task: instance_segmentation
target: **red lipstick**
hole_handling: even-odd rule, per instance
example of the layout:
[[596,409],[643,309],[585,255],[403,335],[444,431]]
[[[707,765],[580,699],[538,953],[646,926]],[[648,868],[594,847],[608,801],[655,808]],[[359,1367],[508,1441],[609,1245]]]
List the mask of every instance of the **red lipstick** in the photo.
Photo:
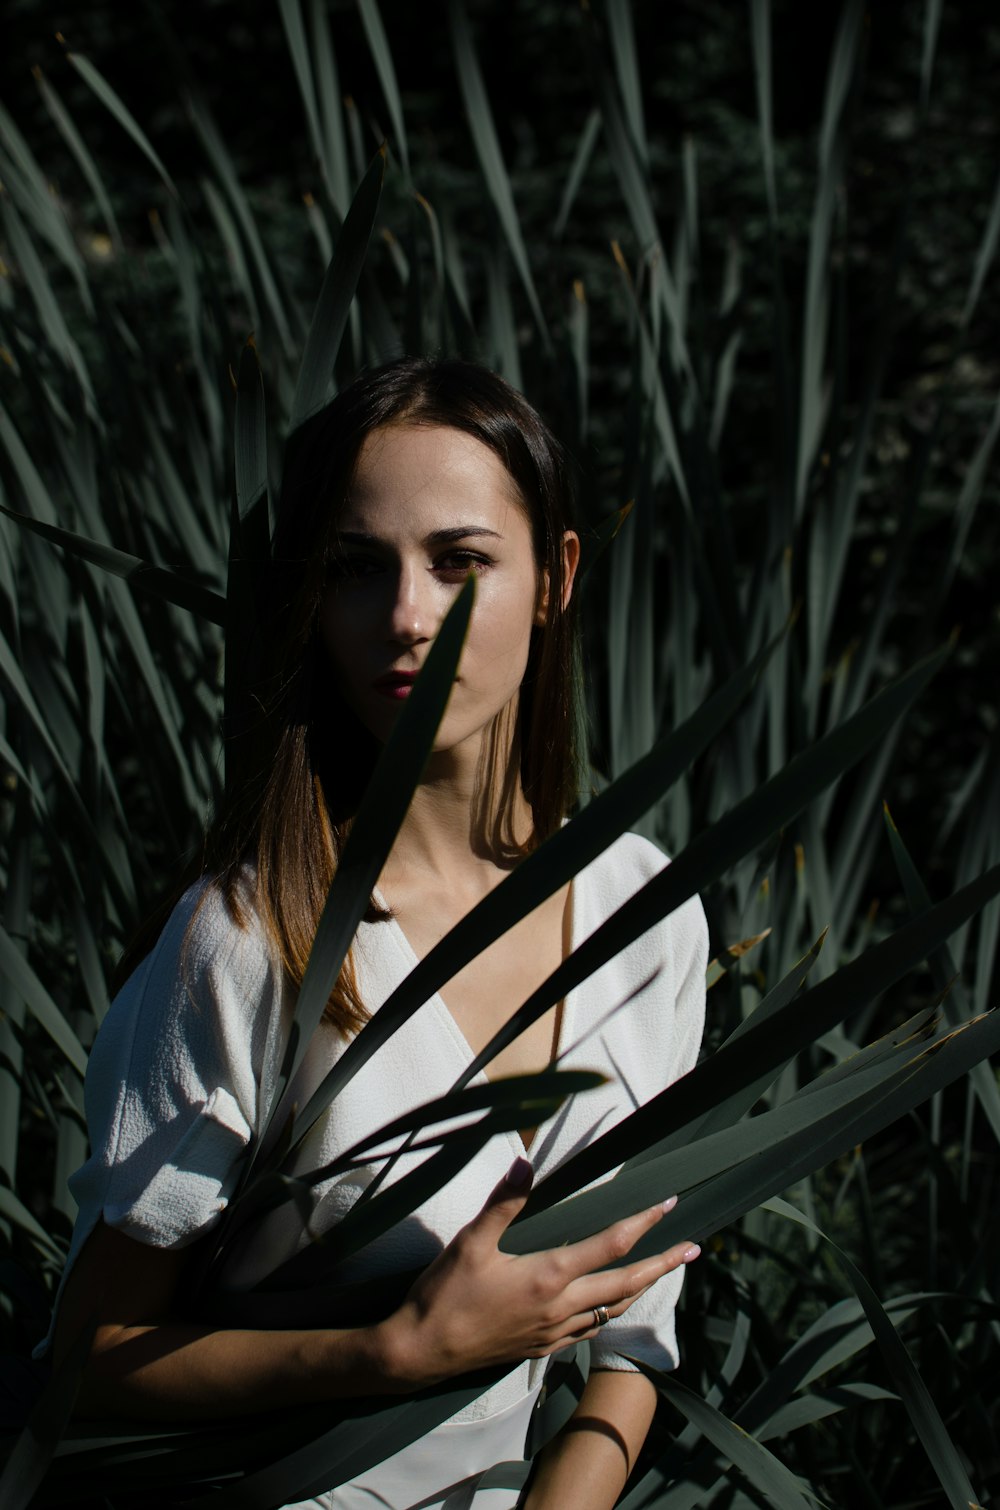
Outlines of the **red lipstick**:
[[382,695],[394,700],[401,700],[408,697],[418,673],[414,671],[393,671],[377,679],[374,684],[374,689]]

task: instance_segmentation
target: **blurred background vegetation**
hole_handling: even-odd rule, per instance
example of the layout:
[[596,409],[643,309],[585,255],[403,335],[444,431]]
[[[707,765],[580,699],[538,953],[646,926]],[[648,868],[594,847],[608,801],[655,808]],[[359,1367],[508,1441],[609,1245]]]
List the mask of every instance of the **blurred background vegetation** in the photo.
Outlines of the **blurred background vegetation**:
[[[251,332],[263,375],[273,494],[311,310],[353,193],[383,139],[389,156],[377,224],[336,370],[338,380],[399,350],[460,351],[502,369],[554,425],[579,466],[581,515],[594,557],[626,503],[636,504],[588,578],[584,611],[593,786],[622,771],[800,610],[752,704],[646,820],[646,830],[671,852],[898,672],[960,631],[946,669],[869,761],[705,894],[716,951],[773,930],[712,988],[709,1037],[716,1044],[829,926],[816,974],[826,974],[920,905],[915,883],[937,899],[1000,858],[998,398],[1000,285],[997,275],[1000,20],[987,2],[882,4],[554,3],[221,3],[74,7],[8,0],[1,62],[0,503],[225,590],[236,372]],[[5,970],[10,989],[0,1044],[0,1161],[20,1207],[3,1210],[8,1346],[23,1354],[43,1315],[73,1214],[64,1179],[82,1158],[79,1058],[96,1027],[120,944],[196,841],[220,780],[221,647],[217,627],[81,563],[0,519]],[[796,1197],[908,1318],[905,1335],[984,1501],[997,1486],[997,1078],[981,1071],[796,1189]],[[831,1505],[935,1505],[941,1493],[823,1246],[758,1213],[718,1237],[714,1264],[687,1287],[685,1377],[734,1417],[811,1326],[841,1315],[856,1331],[819,1346],[822,1404],[779,1421],[780,1455]],[[944,1008],[964,1016],[994,1004],[999,913],[993,903],[935,960],[813,1047],[818,1070],[933,1000],[960,970]],[[658,1505],[764,1503],[689,1427],[672,1460],[680,1485]],[[884,798],[922,880],[901,876],[881,813]],[[41,1026],[39,981],[57,1015]],[[950,1306],[904,1301],[944,1290]],[[794,1069],[770,1095],[793,1093]]]

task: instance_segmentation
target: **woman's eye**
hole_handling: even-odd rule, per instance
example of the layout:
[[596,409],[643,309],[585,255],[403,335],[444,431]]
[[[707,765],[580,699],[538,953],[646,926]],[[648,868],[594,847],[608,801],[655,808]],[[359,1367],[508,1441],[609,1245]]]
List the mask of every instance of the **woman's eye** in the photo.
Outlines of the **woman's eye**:
[[491,559],[479,553],[465,550],[452,550],[436,562],[437,569],[444,572],[465,575],[470,571],[480,572],[492,565]]
[[381,569],[379,561],[374,558],[360,555],[337,555],[331,557],[327,565],[328,580],[333,581],[348,581],[357,580],[371,575]]

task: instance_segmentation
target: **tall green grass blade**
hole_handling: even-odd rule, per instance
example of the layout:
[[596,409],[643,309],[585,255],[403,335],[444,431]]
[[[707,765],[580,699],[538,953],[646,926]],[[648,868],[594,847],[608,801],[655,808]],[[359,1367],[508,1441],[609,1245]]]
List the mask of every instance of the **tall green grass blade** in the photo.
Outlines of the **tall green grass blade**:
[[[246,1190],[238,1201],[241,1222],[281,1202],[288,1183],[306,1190],[358,1166],[386,1158],[385,1146],[404,1134],[414,1134],[477,1112],[498,1114],[481,1118],[472,1129],[474,1143],[483,1141],[482,1135],[493,1136],[496,1132],[540,1123],[555,1112],[567,1096],[601,1085],[604,1077],[592,1071],[556,1070],[505,1078],[487,1084],[451,1092],[419,1106],[385,1124],[350,1147],[334,1161],[297,1176],[293,1182],[266,1176]],[[464,1126],[432,1131],[418,1143],[409,1142],[408,1147],[422,1149],[448,1144],[465,1131]],[[340,1226],[316,1240],[336,1243],[339,1257],[351,1250],[351,1231]],[[346,1229],[348,1249],[340,1247]],[[461,1154],[459,1165],[467,1158]]]
[[[966,992],[950,949],[943,943],[928,959],[937,988],[942,993],[944,1012],[954,1026],[969,1016]],[[884,812],[891,850],[904,890],[910,911],[915,917],[923,914],[932,906],[930,897],[886,805]],[[970,1073],[970,1082],[996,1138],[1000,1141],[1000,1092],[995,1075],[987,1065],[976,1065]]]
[[88,1327],[77,1338],[38,1399],[0,1477],[0,1501],[7,1510],[26,1510],[37,1501],[35,1497],[76,1404],[83,1370],[91,1349],[94,1327]]
[[82,1077],[86,1073],[87,1054],[63,1013],[59,1009],[24,956],[18,949],[5,928],[0,924],[0,971],[6,978],[10,986],[27,1005],[39,1023],[69,1062]]
[[[647,1132],[662,1140],[709,1107],[783,1064],[926,957],[936,946],[1000,892],[1000,865],[901,929],[813,988],[802,999],[758,1025],[751,1025],[736,1043],[724,1048],[554,1171],[531,1194],[527,1210],[552,1203],[650,1146]],[[644,889],[648,891],[682,863],[683,856]],[[620,912],[631,908],[642,892]]]
[[352,203],[337,240],[335,252],[325,277],[309,329],[292,407],[291,428],[295,429],[327,402],[331,394],[336,359],[363,267],[378,208],[385,167],[384,151],[380,150],[371,163]]
[[575,150],[569,173],[566,180],[552,232],[554,239],[558,240],[564,234],[569,217],[590,163],[601,126],[600,112],[595,106],[589,113]]
[[310,47],[307,39],[300,0],[278,0],[278,8],[306,117],[310,138],[318,162],[324,166],[326,156],[317,103],[317,95],[313,75]]
[[793,1474],[761,1444],[681,1382],[636,1360],[644,1373],[656,1386],[661,1395],[677,1408],[694,1426],[740,1470],[768,1504],[780,1510],[813,1510],[814,1499],[803,1494]]
[[44,76],[40,68],[34,67],[33,72],[40,94],[48,112],[81,170],[94,198],[108,231],[115,253],[121,252],[122,242],[120,230],[102,176],[90,151],[54,88]]
[[[524,1253],[583,1238],[661,1198],[666,1185],[680,1187],[683,1201],[631,1250],[633,1259],[649,1256],[685,1234],[700,1239],[737,1219],[897,1119],[1000,1047],[1000,1014],[992,1013],[958,1029],[909,1060],[904,1056],[901,1068],[877,1064],[857,1073],[849,1083],[815,1088],[782,1106],[680,1149],[620,1172],[614,1178],[552,1206],[554,1180],[551,1175],[501,1241],[505,1251]],[[603,1138],[606,1145],[617,1132],[616,1143],[628,1154],[636,1151],[641,1135],[636,1113]],[[588,1182],[598,1161],[576,1159],[571,1190]]]
[[829,318],[829,270],[832,229],[843,169],[843,112],[856,67],[861,35],[863,10],[860,0],[849,0],[842,10],[829,71],[820,136],[817,186],[810,235],[805,307],[803,316],[800,395],[795,496],[796,518],[801,516],[808,482],[823,429],[825,401],[824,374]]
[[457,78],[473,140],[489,193],[494,205],[512,258],[522,283],[545,349],[549,349],[550,341],[546,322],[538,299],[505,165],[462,0],[450,0],[449,15]]
[[65,1255],[51,1235],[38,1221],[13,1191],[0,1182],[0,1217],[22,1229],[45,1255],[51,1261],[61,1265]]
[[[581,870],[634,823],[722,729],[751,688],[771,648],[730,681],[683,726],[664,738],[643,760],[593,800],[580,813],[526,860],[423,958],[347,1048],[296,1119],[295,1140],[301,1138],[340,1091],[396,1029],[465,965]],[[484,1050],[467,1074],[469,1079],[493,1057]]]
[[85,264],[66,217],[36,159],[8,113],[0,105],[0,170],[3,186],[73,278],[85,310],[92,315],[94,307]]
[[357,0],[365,34],[389,113],[399,157],[406,175],[410,174],[409,150],[400,95],[388,40],[376,0]]
[[648,168],[649,152],[643,116],[642,97],[631,8],[626,0],[608,0],[607,15],[611,48],[626,122],[640,165]]
[[9,196],[3,195],[0,204],[11,251],[34,301],[39,320],[52,350],[58,353],[77,378],[90,404],[94,402],[92,386],[79,346],[70,332],[57,297],[40,258]]
[[888,1371],[915,1426],[917,1439],[923,1447],[953,1510],[981,1510],[978,1499],[966,1474],[960,1458],[926,1386],[917,1371],[896,1329],[869,1283],[838,1245],[787,1202],[776,1199],[769,1203],[770,1209],[818,1233],[829,1245],[838,1263],[847,1275],[861,1303],[884,1358]]
[[[825,942],[825,930],[809,951],[781,981],[764,996],[757,1006],[734,1030],[721,1047],[734,1045],[746,1033],[786,1010],[801,990]],[[720,1128],[730,1125],[753,1107],[780,1070],[769,1068],[763,1075],[738,1091],[713,1103],[711,1109],[682,1134],[685,1138],[693,1135],[704,1136]],[[637,1163],[675,1146],[678,1138],[676,1134],[658,1142],[631,1161]]]
[[325,0],[310,0],[310,12],[319,109],[323,130],[323,154],[328,192],[339,218],[343,218],[351,199],[351,177],[348,165],[339,80]]
[[943,6],[941,0],[926,0],[925,8],[920,77],[920,108],[922,113],[926,112],[929,106],[932,77]]
[[983,235],[977,252],[972,280],[961,317],[961,327],[963,331],[968,328],[972,315],[978,304],[987,273],[995,255],[1000,234],[1000,175],[997,183]]
[[0,505],[0,511],[27,529],[76,556],[141,589],[189,611],[208,622],[219,625],[224,622],[224,600],[221,595],[196,582],[188,580],[175,571],[159,567],[131,554]]
[[998,397],[985,433],[968,466],[957,503],[955,519],[955,533],[950,554],[944,568],[942,580],[938,590],[942,601],[947,593],[966,552],[966,547],[975,511],[982,496],[994,450],[1000,433],[1000,397]]
[[[250,260],[245,259],[241,248],[240,259],[245,270],[246,291],[252,294],[261,311],[270,315],[275,333],[285,354],[290,356],[297,348],[298,342],[293,335],[275,264],[269,259],[255,219],[239,180],[228,149],[205,103],[197,94],[187,95],[187,108],[219,183],[227,199],[239,233],[230,232],[237,241],[241,236]],[[218,199],[218,192],[213,184],[213,196]]]
[[751,46],[754,68],[763,171],[769,215],[773,224],[777,218],[776,182],[773,125],[773,89],[770,29],[771,25],[770,0],[750,0],[750,16]]
[[68,61],[97,98],[129,136],[153,167],[172,196],[179,199],[179,193],[168,171],[146,135],[120,97],[86,56],[69,51],[65,54]]
[[275,1116],[282,1116],[287,1088],[298,1069],[319,1022],[357,928],[370,903],[372,892],[421,774],[450,693],[474,601],[474,579],[469,579],[456,599],[436,637],[420,677],[404,705],[374,771],[333,880],[298,996],[290,1037],[258,1148]]
[[237,385],[234,437],[234,475],[242,551],[245,559],[258,571],[267,562],[270,552],[270,535],[268,507],[267,421],[263,377],[252,338],[242,353]]

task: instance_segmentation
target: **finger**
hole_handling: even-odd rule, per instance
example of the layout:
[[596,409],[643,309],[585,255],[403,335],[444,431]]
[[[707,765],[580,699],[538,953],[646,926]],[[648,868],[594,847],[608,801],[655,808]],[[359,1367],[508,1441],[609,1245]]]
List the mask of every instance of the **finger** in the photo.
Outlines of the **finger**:
[[638,1264],[583,1277],[566,1288],[565,1297],[575,1313],[582,1314],[599,1306],[606,1306],[612,1314],[619,1314],[662,1277],[694,1261],[702,1251],[698,1244],[685,1240],[651,1259]]
[[672,1196],[667,1200],[616,1223],[596,1234],[559,1250],[563,1259],[571,1264],[578,1277],[594,1272],[625,1258],[637,1241],[677,1204],[677,1196]]
[[514,1161],[504,1178],[496,1185],[478,1214],[466,1228],[467,1234],[483,1238],[495,1246],[507,1227],[524,1206],[531,1188],[533,1176],[533,1168],[527,1159],[518,1156]]

